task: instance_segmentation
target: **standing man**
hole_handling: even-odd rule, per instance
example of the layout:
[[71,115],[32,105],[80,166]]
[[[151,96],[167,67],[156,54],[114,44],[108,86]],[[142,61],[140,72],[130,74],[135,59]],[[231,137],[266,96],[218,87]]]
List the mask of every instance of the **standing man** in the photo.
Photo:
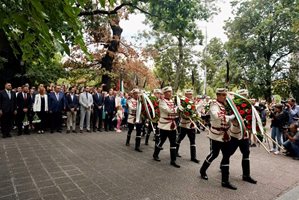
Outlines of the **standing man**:
[[[230,144],[231,154],[232,156],[238,148],[238,146],[242,154],[242,163],[243,177],[243,181],[249,182],[250,183],[255,184],[258,182],[252,178],[251,179],[250,172],[250,161],[249,157],[250,151],[249,147],[250,143],[250,134],[246,134],[249,136],[246,138],[242,138],[239,124],[236,120],[232,120],[232,122],[229,130],[231,138]],[[248,92],[245,88],[236,92],[245,97],[249,96],[248,95]]]
[[83,133],[84,121],[86,118],[86,124],[87,132],[90,132],[90,121],[91,111],[93,103],[93,98],[91,94],[90,93],[90,88],[87,86],[84,91],[79,95],[80,111],[80,133]]
[[3,138],[11,137],[10,132],[12,128],[14,118],[13,120],[13,116],[17,114],[16,105],[16,95],[13,91],[12,93],[12,87],[10,83],[6,83],[5,85],[5,89],[4,90],[0,92],[0,113],[1,127]]
[[109,92],[108,96],[105,98],[104,103],[105,116],[106,115],[104,126],[105,126],[105,131],[108,132],[108,125],[110,131],[113,131],[113,125],[112,120],[114,116],[115,112],[115,99],[113,91],[113,89],[110,89]]
[[[153,94],[154,92],[154,96],[151,100],[155,110],[155,118],[152,119],[152,125],[149,122],[149,126],[147,134],[145,140],[145,145],[148,145],[149,137],[150,137],[150,133],[153,131],[155,135],[154,136],[156,146],[159,141],[160,136],[158,127],[159,115],[160,117],[159,110],[159,103],[160,97],[162,92],[161,89],[154,89]],[[153,125],[153,127],[151,126]],[[156,130],[153,130],[154,129]]]
[[158,123],[158,127],[160,131],[160,139],[159,143],[155,146],[153,157],[155,161],[160,161],[159,156],[159,154],[165,141],[168,137],[170,144],[170,154],[171,160],[170,164],[176,168],[180,168],[180,166],[176,164],[176,135],[177,131],[176,118],[178,118],[178,107],[176,107],[173,100],[172,99],[172,88],[169,86],[162,88],[162,91],[164,95],[164,99],[161,99],[159,102],[160,118]]
[[141,130],[142,126],[141,121],[141,116],[138,117],[140,117],[140,121],[138,122],[136,122],[137,114],[137,109],[139,101],[139,94],[140,92],[138,88],[132,90],[133,95],[134,96],[127,101],[129,111],[128,122],[128,131],[126,143],[126,147],[130,145],[130,140],[132,131],[134,130],[134,126],[136,125],[136,132],[135,147],[135,151],[140,152],[142,152],[142,150],[140,150],[141,134]]
[[210,108],[211,124],[210,131],[208,135],[210,139],[210,147],[211,151],[209,155],[207,156],[200,170],[201,179],[208,180],[208,175],[207,177],[206,171],[210,165],[213,160],[218,157],[220,150],[221,150],[223,157],[221,162],[222,182],[222,186],[234,190],[238,189],[229,182],[229,169],[230,147],[230,137],[228,133],[229,129],[229,122],[235,117],[234,115],[228,116],[226,113],[226,107],[225,109],[226,102],[227,90],[223,88],[218,88],[216,91],[217,98],[216,101],[212,102]]
[[48,99],[50,116],[51,124],[51,133],[54,133],[55,128],[57,132],[61,133],[62,129],[62,113],[65,107],[65,99],[64,95],[61,91],[61,87],[60,85],[56,85],[54,88],[54,92],[50,92]]
[[[24,126],[24,134],[30,134],[29,131],[29,126],[30,112],[32,108],[32,101],[31,97],[29,93],[29,87],[24,85],[22,88],[22,92],[20,92],[17,94],[17,98],[16,102],[17,106],[17,122],[18,132],[18,136],[22,135],[23,129]],[[28,124],[22,124],[26,116]]]
[[290,98],[288,101],[288,103],[286,104],[288,108],[289,116],[289,124],[291,124],[297,120],[299,119],[299,105],[296,104],[296,100],[294,98]]
[[103,109],[104,98],[102,94],[102,88],[100,87],[99,86],[93,95],[93,102],[94,106],[93,108],[94,112],[93,123],[93,131],[96,132],[97,130],[101,132],[102,125],[102,121]]
[[[191,161],[196,162],[194,163],[199,163],[199,160],[197,160],[196,155],[196,148],[195,139],[196,137],[195,124],[192,123],[194,122],[191,122],[190,118],[186,118],[182,115],[180,118],[180,125],[179,123],[180,128],[180,132],[177,139],[176,144],[176,148],[177,154],[176,152],[177,157],[181,157],[178,153],[181,141],[185,138],[186,134],[188,136],[190,143],[190,147]],[[193,101],[193,105],[195,108],[195,103],[192,98],[193,92],[191,89],[187,89],[186,91],[185,89],[185,94],[186,100],[191,101]]]
[[75,93],[75,87],[71,87],[68,94],[67,93],[65,101],[66,105],[67,119],[67,132],[65,133],[70,133],[72,127],[72,132],[75,133],[76,133],[76,121],[77,113],[79,106],[79,100]]

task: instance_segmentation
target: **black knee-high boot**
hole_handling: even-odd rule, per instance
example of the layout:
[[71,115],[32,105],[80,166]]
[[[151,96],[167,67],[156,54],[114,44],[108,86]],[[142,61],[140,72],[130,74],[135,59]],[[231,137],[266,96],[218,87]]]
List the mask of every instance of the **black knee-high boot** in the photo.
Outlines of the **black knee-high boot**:
[[155,146],[155,151],[154,149],[153,159],[157,161],[162,161],[159,159],[159,155],[161,148],[156,145]]
[[210,163],[209,163],[205,160],[203,164],[200,169],[200,174],[202,179],[207,180],[208,180],[208,176],[207,176],[206,172],[210,165]]
[[137,136],[135,140],[135,150],[139,152],[142,152],[142,150],[140,150],[140,145],[141,139],[140,135],[139,137]]
[[171,146],[170,153],[171,160],[170,164],[173,166],[177,168],[180,168],[180,166],[176,164],[175,160],[176,162],[176,148],[174,147],[173,149]]
[[126,144],[126,146],[129,146],[130,145],[130,141],[131,135],[127,135]]
[[145,145],[148,145],[148,143],[150,135],[148,132],[146,135],[145,141]]
[[181,157],[181,155],[179,153],[180,144],[178,143],[176,143],[176,157]]
[[255,184],[257,183],[257,181],[253,179],[250,175],[250,160],[248,159],[246,160],[242,160],[242,164],[243,176],[243,180],[250,183]]
[[237,188],[229,182],[229,166],[221,166],[222,176],[222,187],[228,188],[229,189],[236,190]]
[[196,146],[194,145],[192,146],[191,144],[190,148],[191,160],[192,161],[196,163],[199,163],[199,160],[197,160],[196,155]]

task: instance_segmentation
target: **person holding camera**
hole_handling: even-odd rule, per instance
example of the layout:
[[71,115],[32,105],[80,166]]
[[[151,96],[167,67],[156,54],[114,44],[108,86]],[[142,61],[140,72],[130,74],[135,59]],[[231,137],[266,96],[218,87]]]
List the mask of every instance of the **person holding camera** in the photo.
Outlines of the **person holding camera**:
[[298,124],[299,114],[299,105],[296,104],[296,100],[294,98],[290,98],[287,103],[286,105],[288,109],[289,115],[289,124],[293,124],[292,123],[297,121]]
[[[283,109],[283,105],[281,104],[277,104],[273,107],[275,108],[271,110],[270,117],[272,120],[271,125],[270,127],[272,128],[271,132],[271,136],[274,141],[275,139],[280,146],[282,143],[282,138],[283,128],[288,122],[289,118],[288,113],[287,111]],[[274,143],[273,142],[273,147],[270,152],[274,152],[275,155],[279,154],[280,148],[276,148],[276,144]]]
[[299,160],[299,137],[298,124],[296,123],[292,123],[289,128],[289,133],[286,134],[286,135],[288,139],[287,141],[283,143],[283,145],[287,151],[286,154],[287,155],[292,156],[294,160]]

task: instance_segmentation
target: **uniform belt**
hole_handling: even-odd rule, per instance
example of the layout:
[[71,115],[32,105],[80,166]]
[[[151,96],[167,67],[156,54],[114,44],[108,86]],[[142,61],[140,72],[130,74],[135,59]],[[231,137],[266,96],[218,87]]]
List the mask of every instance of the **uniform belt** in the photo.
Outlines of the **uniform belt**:
[[214,126],[210,127],[218,131],[225,131],[225,132],[229,130],[229,128],[221,128],[213,127]]
[[167,120],[172,120],[172,121],[176,119],[174,118],[161,118]]

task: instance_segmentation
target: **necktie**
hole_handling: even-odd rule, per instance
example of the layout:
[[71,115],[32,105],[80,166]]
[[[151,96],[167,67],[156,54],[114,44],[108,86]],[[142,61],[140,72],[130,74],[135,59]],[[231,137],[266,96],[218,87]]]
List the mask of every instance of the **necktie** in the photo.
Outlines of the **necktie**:
[[11,99],[11,95],[10,91],[8,91],[8,95],[9,99]]
[[27,95],[28,94],[24,93],[24,100],[27,100]]
[[88,93],[86,91],[86,99],[88,99]]

